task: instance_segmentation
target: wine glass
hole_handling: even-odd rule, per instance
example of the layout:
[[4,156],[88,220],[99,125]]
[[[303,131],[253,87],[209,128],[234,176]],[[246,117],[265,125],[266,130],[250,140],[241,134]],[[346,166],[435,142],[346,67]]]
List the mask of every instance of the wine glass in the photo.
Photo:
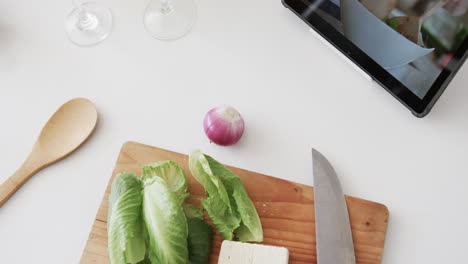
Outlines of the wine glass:
[[194,0],[150,0],[150,2],[144,11],[143,20],[144,25],[149,34],[155,38],[162,40],[174,40],[185,36],[192,28],[196,19],[196,6]]
[[109,8],[107,8],[95,2],[83,2],[80,0],[72,0],[75,7],[67,17],[65,23],[65,29],[70,40],[75,44],[81,46],[91,46],[99,43],[108,37],[112,29],[112,14]]

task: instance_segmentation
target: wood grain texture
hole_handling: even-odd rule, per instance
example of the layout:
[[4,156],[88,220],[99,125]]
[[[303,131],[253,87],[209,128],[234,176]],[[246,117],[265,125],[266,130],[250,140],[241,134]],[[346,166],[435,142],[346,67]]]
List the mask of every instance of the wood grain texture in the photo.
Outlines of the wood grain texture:
[[[264,231],[264,244],[287,247],[290,252],[290,264],[316,263],[314,212],[313,188],[311,187],[228,166],[235,173],[240,176],[260,216]],[[198,199],[204,197],[204,189],[191,175],[188,168],[188,157],[185,155],[132,142],[126,142],[122,148],[114,170],[95,220],[81,259],[81,264],[102,263],[109,263],[107,255],[107,224],[108,198],[111,182],[117,173],[127,171],[140,175],[141,167],[152,162],[166,160],[176,160],[185,170],[189,180],[189,190],[192,196],[188,198],[189,202],[199,205]],[[381,263],[389,213],[384,205],[360,199],[346,196],[349,211],[357,263],[362,264],[376,264]],[[210,260],[210,264],[216,264],[223,239],[217,232],[214,238]]]
[[94,104],[87,99],[83,98],[75,98],[63,104],[52,116],[46,123],[34,145],[32,150],[25,162],[21,165],[19,169],[2,184],[0,184],[0,207],[9,200],[14,193],[20,188],[38,171],[62,159],[70,154],[86,141],[93,132],[96,126],[98,119],[98,114]]

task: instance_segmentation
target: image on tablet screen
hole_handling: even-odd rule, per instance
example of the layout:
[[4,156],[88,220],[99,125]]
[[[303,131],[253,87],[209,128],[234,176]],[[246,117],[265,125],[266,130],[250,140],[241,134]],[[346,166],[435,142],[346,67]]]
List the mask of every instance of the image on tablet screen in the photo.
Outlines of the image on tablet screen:
[[302,0],[320,16],[408,88],[422,100],[441,72],[468,35],[468,0],[338,0]]

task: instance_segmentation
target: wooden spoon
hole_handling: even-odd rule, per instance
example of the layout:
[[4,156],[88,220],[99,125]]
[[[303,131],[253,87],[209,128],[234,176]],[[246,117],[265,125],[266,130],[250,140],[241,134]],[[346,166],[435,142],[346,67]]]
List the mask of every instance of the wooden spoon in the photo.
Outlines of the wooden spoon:
[[417,44],[423,44],[419,42],[419,36],[421,29],[423,23],[425,19],[429,17],[438,9],[442,7],[445,3],[445,1],[438,1],[421,16],[403,16],[391,18],[391,24],[396,26],[396,30],[405,37],[411,41]]
[[82,98],[77,98],[69,101],[64,104],[56,111],[43,128],[29,156],[19,169],[2,184],[0,186],[0,207],[34,174],[43,168],[65,157],[79,147],[90,135],[94,130],[96,126],[98,117],[96,109],[93,103],[86,99]]

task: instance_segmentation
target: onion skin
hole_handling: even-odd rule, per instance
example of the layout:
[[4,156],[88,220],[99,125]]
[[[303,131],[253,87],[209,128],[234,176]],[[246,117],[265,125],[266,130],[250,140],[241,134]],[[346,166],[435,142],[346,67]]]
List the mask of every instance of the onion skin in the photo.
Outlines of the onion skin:
[[244,131],[244,121],[242,117],[237,110],[229,106],[221,106],[209,110],[204,119],[204,129],[205,133],[209,139],[217,145],[226,146],[232,145],[238,142],[242,136]]

